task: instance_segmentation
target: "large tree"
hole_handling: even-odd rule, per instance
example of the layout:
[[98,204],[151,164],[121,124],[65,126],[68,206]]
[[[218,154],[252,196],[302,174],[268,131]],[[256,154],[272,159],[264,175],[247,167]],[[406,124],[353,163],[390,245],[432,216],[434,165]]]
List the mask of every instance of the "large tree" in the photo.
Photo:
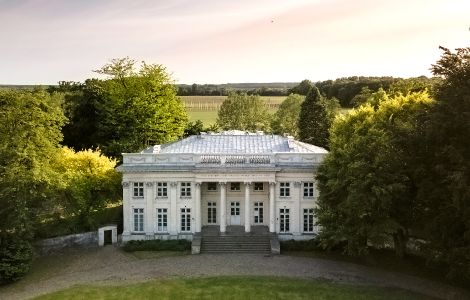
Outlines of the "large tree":
[[359,254],[367,252],[369,244],[380,247],[392,243],[398,256],[404,256],[406,249],[406,243],[411,233],[419,224],[415,223],[421,209],[416,200],[418,192],[417,181],[421,162],[415,160],[420,149],[422,132],[417,120],[431,108],[433,102],[426,92],[390,97],[383,93],[376,109],[370,104],[366,104],[344,116],[338,117],[332,125],[330,142],[331,150],[318,172],[320,196],[316,211],[319,223],[322,227],[320,237],[324,244],[330,247],[344,241],[347,245],[346,251],[351,254]]
[[51,181],[50,160],[55,154],[62,136],[60,130],[65,120],[60,104],[61,98],[56,95],[52,95],[42,90],[26,91],[0,90],[0,282],[18,279],[27,271],[31,260],[31,247],[28,242],[33,233],[33,226],[44,204],[48,198],[48,188]]
[[305,99],[301,106],[298,125],[299,127],[299,137],[301,141],[325,148],[328,148],[329,130],[331,120],[326,107],[323,101],[319,91],[316,87],[312,87],[308,93]]
[[249,130],[247,131],[263,130],[268,131],[270,126],[270,115],[266,104],[258,95],[248,95],[245,93],[241,93],[231,92],[222,104],[218,113],[217,123],[220,128],[224,130]]
[[281,104],[276,112],[273,117],[271,124],[272,131],[277,134],[282,134],[286,133],[297,138],[299,134],[298,123],[301,105],[305,97],[301,95],[295,94],[290,94]]

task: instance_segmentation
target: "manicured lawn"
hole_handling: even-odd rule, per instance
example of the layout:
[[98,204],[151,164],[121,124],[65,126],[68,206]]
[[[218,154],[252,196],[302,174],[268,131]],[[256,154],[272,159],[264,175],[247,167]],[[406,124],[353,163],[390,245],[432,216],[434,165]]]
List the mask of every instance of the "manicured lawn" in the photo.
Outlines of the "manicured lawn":
[[330,283],[325,281],[271,277],[243,277],[219,277],[188,279],[175,279],[151,281],[144,283],[113,286],[83,285],[35,298],[39,299],[149,299],[241,299],[245,300],[250,299],[262,300],[267,299],[349,299],[430,299],[430,298],[403,290],[397,289],[364,287]]

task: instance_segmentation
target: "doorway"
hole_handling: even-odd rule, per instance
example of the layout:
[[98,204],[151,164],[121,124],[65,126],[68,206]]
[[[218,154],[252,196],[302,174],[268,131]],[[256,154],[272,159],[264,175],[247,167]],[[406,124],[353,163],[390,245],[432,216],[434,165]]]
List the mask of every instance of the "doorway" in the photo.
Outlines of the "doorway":
[[241,224],[240,215],[240,202],[231,202],[230,205],[230,211],[231,209],[230,217],[231,215],[230,224],[233,225],[239,225]]
[[104,233],[104,245],[112,245],[112,230],[105,230]]

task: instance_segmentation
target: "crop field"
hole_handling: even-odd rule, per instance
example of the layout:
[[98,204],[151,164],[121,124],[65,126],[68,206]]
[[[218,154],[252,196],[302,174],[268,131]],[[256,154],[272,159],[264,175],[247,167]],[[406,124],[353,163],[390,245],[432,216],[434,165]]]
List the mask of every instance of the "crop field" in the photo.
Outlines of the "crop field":
[[[180,96],[184,103],[188,112],[197,111],[197,112],[202,111],[218,111],[220,107],[223,102],[228,96]],[[286,98],[286,96],[260,96],[267,104],[270,109],[276,110],[279,106]]]

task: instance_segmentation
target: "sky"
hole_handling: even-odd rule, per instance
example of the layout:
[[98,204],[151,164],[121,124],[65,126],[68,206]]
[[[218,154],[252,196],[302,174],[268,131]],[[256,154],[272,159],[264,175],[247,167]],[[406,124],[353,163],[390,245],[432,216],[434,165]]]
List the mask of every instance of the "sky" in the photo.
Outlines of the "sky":
[[14,0],[0,0],[0,84],[55,84],[59,81],[79,81],[102,76],[93,72],[114,58],[129,57],[139,61],[164,65],[177,83],[296,82],[306,79],[316,81],[351,76],[391,76],[400,77],[431,76],[430,68],[441,56],[440,45],[451,49],[470,46],[470,0],[239,0]]

